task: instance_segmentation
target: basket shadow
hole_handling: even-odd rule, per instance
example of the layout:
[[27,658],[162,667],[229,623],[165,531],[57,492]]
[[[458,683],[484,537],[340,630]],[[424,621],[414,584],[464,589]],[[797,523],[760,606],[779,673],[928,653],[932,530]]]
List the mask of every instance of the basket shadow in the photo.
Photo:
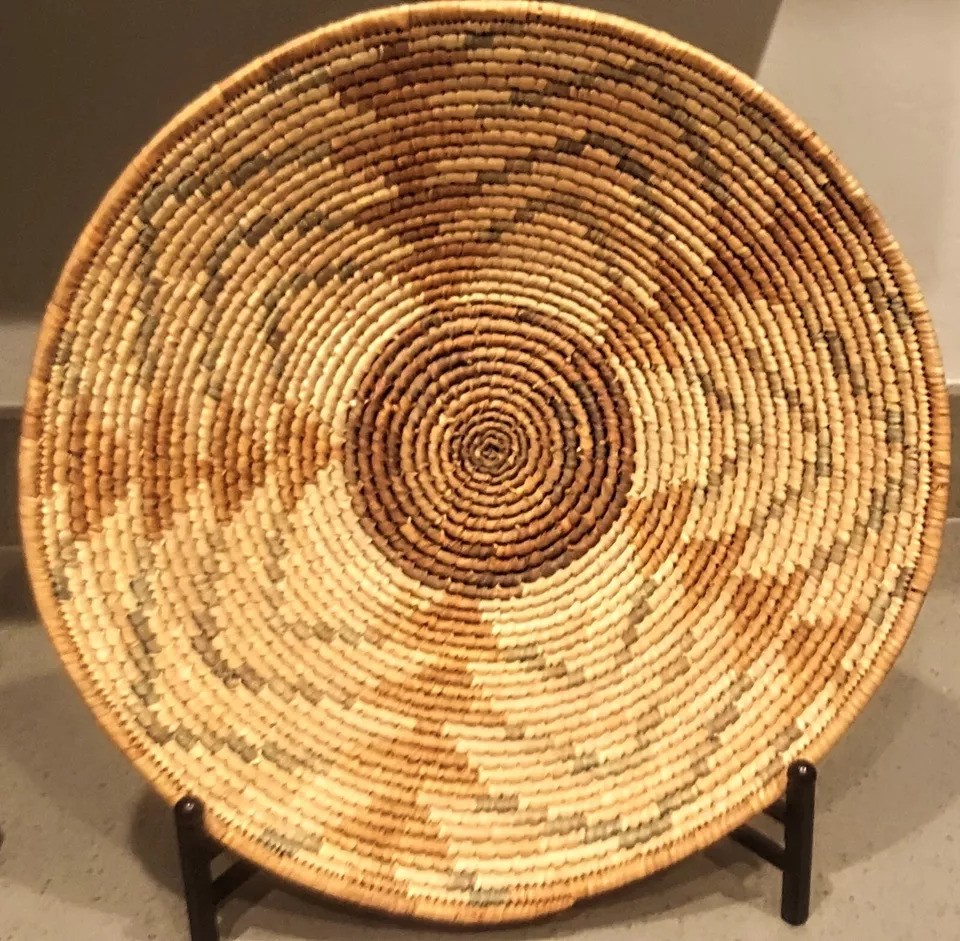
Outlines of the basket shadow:
[[7,546],[0,546],[0,615],[5,621],[14,622],[34,620],[37,614],[30,587],[21,550],[17,547]]

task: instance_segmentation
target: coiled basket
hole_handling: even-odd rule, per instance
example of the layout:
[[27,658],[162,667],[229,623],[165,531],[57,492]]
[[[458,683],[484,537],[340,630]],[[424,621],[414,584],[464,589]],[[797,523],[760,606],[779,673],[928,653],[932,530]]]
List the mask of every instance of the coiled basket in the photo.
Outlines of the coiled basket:
[[65,665],[104,727],[165,799],[198,794],[212,834],[229,848],[302,885],[390,911],[465,923],[532,918],[654,871],[716,840],[780,794],[790,760],[821,757],[866,702],[904,644],[934,568],[944,513],[948,453],[943,377],[928,315],[909,268],[871,203],[816,135],[746,76],[682,42],[621,19],[548,3],[432,2],[369,13],[320,29],[258,59],[182,111],[132,162],[80,237],[47,310],[30,383],[21,454],[22,518],[29,568],[42,614]]

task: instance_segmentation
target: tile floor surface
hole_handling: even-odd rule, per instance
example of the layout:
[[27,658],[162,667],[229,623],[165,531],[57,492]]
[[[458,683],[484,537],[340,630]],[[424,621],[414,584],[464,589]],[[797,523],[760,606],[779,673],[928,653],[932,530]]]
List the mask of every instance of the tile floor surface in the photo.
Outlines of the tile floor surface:
[[[758,941],[833,939],[959,939],[960,935],[960,598],[960,522],[948,527],[939,573],[912,639],[873,701],[821,766],[812,917],[805,928],[791,929],[777,920],[779,874],[728,840],[653,877],[536,924],[478,932],[397,922],[280,888],[258,876],[222,912],[224,940],[387,941],[535,941],[552,938],[574,941],[681,940]],[[64,674],[19,586],[18,557],[8,555],[0,570],[0,941],[175,941],[185,937],[170,813],[101,733]]]

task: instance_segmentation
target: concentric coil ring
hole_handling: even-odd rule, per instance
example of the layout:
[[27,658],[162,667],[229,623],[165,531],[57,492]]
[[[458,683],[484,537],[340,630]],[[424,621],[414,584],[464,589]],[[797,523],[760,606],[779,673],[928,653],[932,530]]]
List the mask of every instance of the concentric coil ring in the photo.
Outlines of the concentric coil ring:
[[593,548],[621,514],[633,477],[633,430],[627,400],[606,357],[583,335],[525,307],[491,310],[474,303],[467,312],[434,311],[392,337],[362,377],[348,420],[344,459],[345,477],[354,492],[355,513],[387,559],[426,585],[475,595],[487,587],[507,588],[550,575]]

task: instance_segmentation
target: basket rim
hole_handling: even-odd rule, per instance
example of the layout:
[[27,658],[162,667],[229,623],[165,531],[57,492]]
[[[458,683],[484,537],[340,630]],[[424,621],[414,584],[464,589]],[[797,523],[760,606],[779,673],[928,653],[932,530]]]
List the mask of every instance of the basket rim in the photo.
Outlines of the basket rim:
[[[928,402],[932,454],[930,492],[915,579],[873,667],[802,757],[816,763],[836,743],[878,688],[908,638],[935,571],[946,515],[949,467],[950,425],[943,365],[931,318],[912,270],[875,205],[865,199],[864,190],[827,145],[802,119],[749,75],[717,57],[670,34],[623,17],[561,3],[526,0],[428,0],[422,3],[384,6],[326,24],[283,43],[246,64],[180,109],[138,152],[103,197],[76,242],[63,267],[43,317],[25,397],[18,459],[19,515],[26,566],[40,616],[69,675],[105,732],[170,806],[185,795],[138,748],[103,700],[75,653],[46,573],[44,546],[36,514],[38,503],[34,482],[39,468],[35,443],[50,373],[50,355],[76,292],[116,214],[184,129],[214,114],[223,103],[324,40],[366,31],[414,14],[420,19],[441,15],[501,12],[506,19],[545,19],[588,27],[598,24],[628,35],[652,50],[691,63],[758,106],[814,158],[847,197],[857,201],[862,220],[903,291],[919,337]],[[603,869],[584,891],[554,883],[551,897],[538,896],[535,901],[511,900],[508,906],[510,921],[545,915],[652,873],[709,846],[785,793],[786,769],[784,773],[714,818],[711,824],[623,865]],[[332,884],[339,899],[386,912],[460,924],[503,923],[499,905],[490,908],[423,897],[392,896],[388,907],[383,893],[372,894],[357,881]],[[281,878],[315,891],[317,869],[265,851],[261,844],[208,810],[204,826],[219,843]]]

